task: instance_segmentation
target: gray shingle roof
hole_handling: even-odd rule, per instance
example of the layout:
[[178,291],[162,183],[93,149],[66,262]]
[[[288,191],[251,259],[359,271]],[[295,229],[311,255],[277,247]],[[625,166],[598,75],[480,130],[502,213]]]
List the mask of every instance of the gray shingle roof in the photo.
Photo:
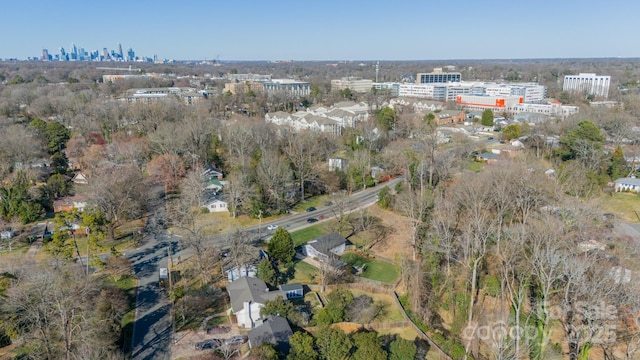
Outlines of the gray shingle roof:
[[279,288],[280,290],[285,291],[291,291],[295,290],[302,289],[302,284],[298,283],[294,283],[292,284],[288,284],[280,285]]
[[341,245],[347,241],[346,239],[336,232],[333,232],[322,236],[314,240],[308,242],[307,245],[313,247],[317,251],[323,254],[328,255],[330,250]]
[[242,310],[245,302],[250,301],[257,303],[264,304],[268,301],[273,300],[280,296],[286,299],[286,293],[282,291],[268,291],[268,288],[265,282],[260,279],[246,276],[239,279],[231,283],[227,286],[232,306],[232,310],[235,312]]
[[622,184],[633,185],[640,186],[640,179],[638,178],[634,178],[627,177],[623,178],[620,178],[615,180],[615,183]]
[[285,354],[289,353],[289,338],[293,333],[289,324],[285,318],[278,316],[273,316],[268,318],[259,326],[249,331],[248,337],[251,347],[258,346],[263,343],[270,343],[276,345],[281,352]]

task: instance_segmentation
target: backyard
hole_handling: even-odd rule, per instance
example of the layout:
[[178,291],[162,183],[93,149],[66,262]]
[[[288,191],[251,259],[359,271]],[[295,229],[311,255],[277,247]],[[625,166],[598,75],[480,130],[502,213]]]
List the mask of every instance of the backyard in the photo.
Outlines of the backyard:
[[365,278],[391,284],[395,283],[397,281],[399,274],[397,267],[393,264],[385,261],[373,259],[353,252],[348,252],[342,255],[341,260],[355,267],[360,268],[364,267],[364,271],[359,275]]

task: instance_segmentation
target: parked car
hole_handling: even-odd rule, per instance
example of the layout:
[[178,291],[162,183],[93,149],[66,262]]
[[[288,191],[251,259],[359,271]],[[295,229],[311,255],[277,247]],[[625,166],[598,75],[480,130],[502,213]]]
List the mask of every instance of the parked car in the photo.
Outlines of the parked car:
[[316,208],[314,207],[308,207],[306,210],[306,212],[312,212],[316,210]]
[[311,217],[313,218],[308,218],[307,221],[309,223],[314,223],[318,221],[318,219],[316,218]]
[[234,336],[230,338],[225,340],[224,343],[227,345],[231,345],[242,344],[247,341],[247,337],[243,336]]
[[280,226],[276,225],[268,225],[267,228],[269,230],[275,230]]
[[216,348],[223,344],[221,339],[213,338],[214,339],[210,339],[203,341],[199,342],[195,344],[195,348],[196,350],[200,350],[211,349]]

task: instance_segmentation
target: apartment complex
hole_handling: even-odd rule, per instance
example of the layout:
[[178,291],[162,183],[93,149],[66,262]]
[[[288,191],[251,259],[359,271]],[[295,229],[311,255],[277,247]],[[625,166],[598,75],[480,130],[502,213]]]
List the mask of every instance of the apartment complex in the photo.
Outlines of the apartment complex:
[[373,85],[373,81],[359,77],[342,77],[341,79],[331,80],[331,90],[334,91],[349,89],[354,92],[365,93],[371,92]]
[[564,78],[563,87],[563,91],[575,93],[581,93],[585,95],[591,95],[606,98],[607,99],[610,85],[610,76],[598,76],[594,73],[580,73],[577,75],[566,75]]
[[150,102],[163,99],[172,98],[178,99],[187,105],[191,105],[208,98],[209,94],[205,91],[192,88],[167,87],[165,88],[144,88],[128,90],[126,96],[123,98],[130,102]]
[[233,81],[225,84],[225,92],[231,92],[232,94],[252,92],[255,93],[263,93],[268,96],[283,95],[297,98],[309,95],[311,91],[311,83],[289,79],[271,79],[271,75],[253,75],[249,76],[234,77]]

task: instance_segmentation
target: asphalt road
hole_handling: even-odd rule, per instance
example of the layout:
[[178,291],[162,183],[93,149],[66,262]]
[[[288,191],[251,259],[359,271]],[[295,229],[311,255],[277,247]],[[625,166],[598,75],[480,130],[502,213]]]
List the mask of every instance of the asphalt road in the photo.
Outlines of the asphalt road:
[[[158,225],[146,230],[139,247],[126,253],[133,265],[135,275],[138,281],[136,304],[136,317],[133,330],[131,358],[144,360],[159,359],[170,359],[170,350],[173,332],[171,327],[170,304],[166,291],[158,286],[159,268],[168,267],[169,251],[174,259],[178,256],[187,257],[190,249],[180,249],[178,237],[172,235]],[[266,228],[270,225],[280,226],[290,231],[312,225],[307,220],[311,217],[323,222],[341,213],[347,213],[374,204],[377,200],[377,193],[385,186],[393,187],[402,178],[397,178],[377,187],[352,194],[341,206],[334,204],[328,206],[318,207],[315,211],[296,214],[271,222],[264,222],[259,225],[245,229],[256,239],[267,239],[274,231]],[[211,240],[214,245],[222,249],[226,246],[226,234],[220,234]],[[153,216],[149,222],[155,223]],[[158,210],[165,207],[159,205]]]
[[126,254],[133,264],[135,274],[138,281],[136,304],[136,319],[134,324],[132,342],[132,359],[170,359],[171,334],[170,305],[167,294],[158,285],[159,267],[168,267],[168,259],[167,250],[171,248],[172,252],[177,249],[178,243],[176,239],[172,239],[171,235],[164,233],[146,235],[140,247]]

